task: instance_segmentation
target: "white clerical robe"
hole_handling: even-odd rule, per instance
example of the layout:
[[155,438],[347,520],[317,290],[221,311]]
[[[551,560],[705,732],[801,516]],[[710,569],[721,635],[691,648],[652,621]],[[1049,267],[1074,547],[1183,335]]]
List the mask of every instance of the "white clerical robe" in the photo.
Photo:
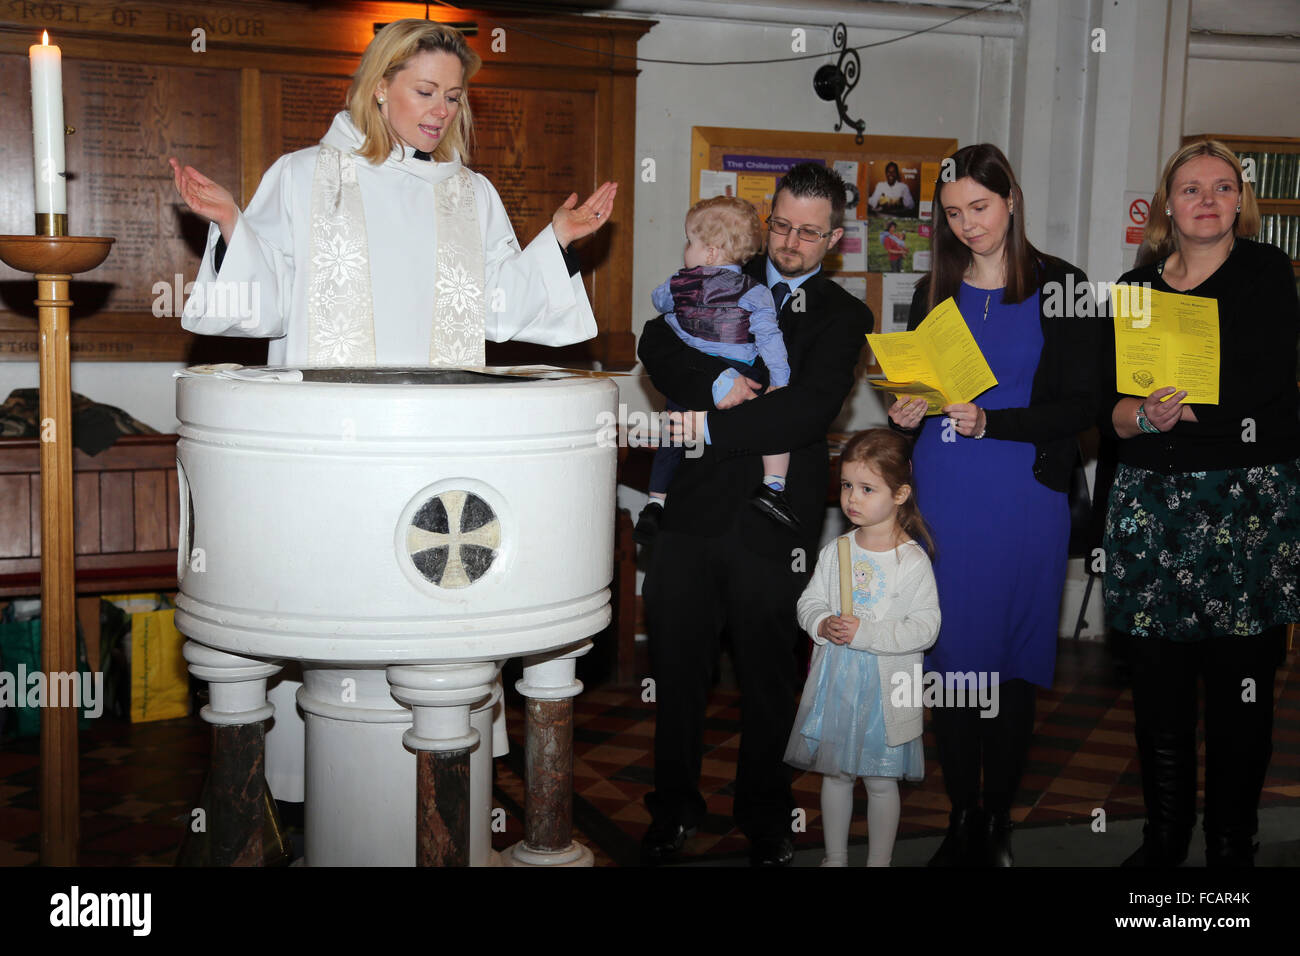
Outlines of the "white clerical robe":
[[[218,274],[213,266],[213,253],[220,235],[215,223],[210,227],[206,251],[182,320],[183,327],[199,334],[271,338],[267,360],[272,366],[308,362],[308,298],[312,181],[320,146],[284,155],[269,168],[247,209],[239,217]],[[364,208],[373,304],[376,364],[383,365],[429,365],[436,283],[437,222],[433,185],[463,169],[459,162],[440,163],[415,159],[410,148],[402,145],[379,167],[357,159],[356,173]],[[482,175],[472,174],[486,273],[486,339],[493,341],[517,340],[556,347],[591,339],[598,330],[580,275],[570,276],[554,234],[549,225],[522,251],[502,203],[492,184]],[[363,141],[346,111],[338,113],[322,142],[344,150],[358,149]],[[236,289],[229,282],[248,283]]]
[[[264,175],[256,193],[237,223],[218,273],[213,256],[221,232],[213,223],[193,293],[187,303],[181,324],[193,333],[269,338],[269,365],[298,365],[308,363],[308,285],[310,280],[312,187],[319,145],[280,157]],[[429,364],[437,278],[437,218],[433,185],[463,169],[459,161],[441,163],[414,158],[411,148],[400,144],[383,164],[375,167],[358,157],[354,168],[363,203],[371,282],[376,364],[413,366]],[[485,266],[486,338],[492,341],[519,340],[554,347],[591,339],[598,330],[580,275],[570,276],[552,228],[548,226],[522,251],[497,191],[483,175],[472,174]],[[266,740],[266,778],[275,798],[296,802],[304,800],[304,724],[295,704],[300,681],[284,679],[271,687],[268,697],[277,710]],[[346,111],[338,113],[322,142],[348,152],[364,142]],[[492,750],[496,757],[507,752],[503,705],[497,703]]]

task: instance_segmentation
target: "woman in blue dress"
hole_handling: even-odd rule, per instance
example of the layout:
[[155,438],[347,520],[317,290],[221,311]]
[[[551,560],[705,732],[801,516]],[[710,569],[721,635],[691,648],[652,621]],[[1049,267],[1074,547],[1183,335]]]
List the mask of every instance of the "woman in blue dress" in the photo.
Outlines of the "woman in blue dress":
[[1052,686],[1070,523],[1066,491],[1078,456],[1077,435],[1092,425],[1101,403],[1102,363],[1110,320],[1099,318],[1083,272],[1034,248],[1025,236],[1023,195],[1007,160],[998,147],[983,144],[960,149],[952,158],[951,175],[936,182],[932,268],[917,284],[908,322],[912,329],[943,300],[953,297],[998,383],[971,403],[945,405],[943,417],[924,418],[925,401],[900,399],[888,410],[892,426],[917,434],[914,456],[918,503],[933,527],[942,627],[925,667],[942,675],[945,694],[931,712],[945,784],[952,807],[948,834],[929,865],[1012,865],[1010,809],[1023,771],[1033,728],[1036,688]]

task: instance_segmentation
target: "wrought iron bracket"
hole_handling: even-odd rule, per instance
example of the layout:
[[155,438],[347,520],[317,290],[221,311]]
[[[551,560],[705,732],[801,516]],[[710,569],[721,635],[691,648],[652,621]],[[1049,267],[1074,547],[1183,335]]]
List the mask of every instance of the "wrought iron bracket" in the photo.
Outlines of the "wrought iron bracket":
[[832,38],[833,45],[840,51],[837,64],[825,64],[816,71],[813,82],[814,90],[821,99],[835,102],[840,117],[834,128],[838,132],[846,125],[856,130],[856,143],[861,145],[866,124],[864,120],[854,120],[848,116],[845,99],[857,84],[860,72],[860,58],[857,51],[847,47],[847,29],[844,23],[838,23],[833,27]]

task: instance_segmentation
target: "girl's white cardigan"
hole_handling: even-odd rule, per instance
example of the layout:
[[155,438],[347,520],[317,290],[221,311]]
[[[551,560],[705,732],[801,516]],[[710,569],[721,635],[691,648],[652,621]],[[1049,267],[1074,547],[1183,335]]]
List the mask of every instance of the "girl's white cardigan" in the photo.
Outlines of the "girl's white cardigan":
[[[861,622],[849,648],[877,654],[888,745],[898,747],[923,733],[923,709],[914,702],[920,700],[921,689],[910,686],[922,669],[923,652],[934,644],[940,628],[940,612],[935,580],[928,556],[919,544],[913,541],[900,545],[896,552],[899,564],[897,576],[889,582],[890,588],[875,605],[858,616]],[[839,568],[837,538],[828,543],[819,554],[813,576],[799,600],[796,611],[799,624],[820,646],[829,643],[816,633],[822,621],[839,613]]]

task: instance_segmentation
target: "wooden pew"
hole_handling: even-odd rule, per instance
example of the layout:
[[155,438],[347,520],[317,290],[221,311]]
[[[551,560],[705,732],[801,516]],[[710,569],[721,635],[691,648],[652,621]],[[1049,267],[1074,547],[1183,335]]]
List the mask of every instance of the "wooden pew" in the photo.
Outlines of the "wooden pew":
[[[112,446],[94,457],[74,449],[75,568],[79,618],[85,635],[88,660],[95,667],[99,656],[99,595],[111,592],[176,590],[176,551],[179,539],[179,496],[175,460],[176,435],[123,436]],[[0,439],[0,598],[39,595],[41,540],[39,439]]]

